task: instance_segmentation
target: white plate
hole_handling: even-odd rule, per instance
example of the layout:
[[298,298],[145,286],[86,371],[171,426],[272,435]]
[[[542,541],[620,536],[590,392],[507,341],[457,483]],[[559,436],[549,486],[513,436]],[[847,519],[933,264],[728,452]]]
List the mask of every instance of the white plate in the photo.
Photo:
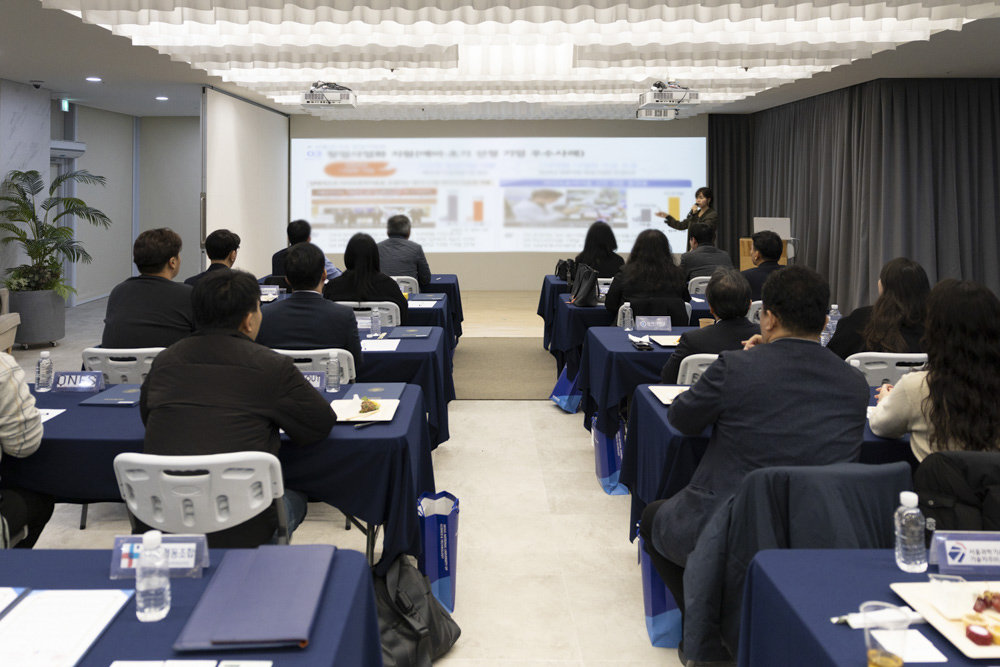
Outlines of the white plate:
[[380,407],[375,412],[360,413],[360,400],[349,399],[333,400],[331,406],[337,416],[338,422],[355,421],[387,422],[391,421],[399,404],[399,399],[384,399],[376,400]]
[[979,646],[965,637],[965,626],[959,618],[949,618],[945,615],[955,617],[963,608],[965,613],[974,613],[973,606],[977,597],[987,590],[1000,592],[1000,581],[976,581],[952,583],[920,582],[903,582],[890,584],[891,589],[966,656],[973,659],[1000,658],[1000,645]]

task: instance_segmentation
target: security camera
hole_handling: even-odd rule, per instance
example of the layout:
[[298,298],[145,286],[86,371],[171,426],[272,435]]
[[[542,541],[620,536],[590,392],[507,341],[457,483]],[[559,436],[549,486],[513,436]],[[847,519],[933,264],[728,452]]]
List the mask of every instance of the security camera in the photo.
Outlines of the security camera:
[[29,82],[33,87],[33,88],[37,90],[41,88],[44,83],[44,81],[38,80],[30,80]]

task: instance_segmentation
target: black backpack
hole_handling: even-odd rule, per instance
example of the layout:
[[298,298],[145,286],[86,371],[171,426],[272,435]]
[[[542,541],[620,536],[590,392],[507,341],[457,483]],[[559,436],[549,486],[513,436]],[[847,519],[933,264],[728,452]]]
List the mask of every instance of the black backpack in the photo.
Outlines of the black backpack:
[[374,588],[381,639],[384,667],[425,667],[449,651],[461,634],[461,630],[438,600],[433,596],[429,580],[402,554],[391,565],[385,577],[374,576]]
[[560,279],[571,283],[575,275],[576,270],[575,265],[576,264],[574,259],[567,259],[565,260],[558,260],[556,266],[555,275]]

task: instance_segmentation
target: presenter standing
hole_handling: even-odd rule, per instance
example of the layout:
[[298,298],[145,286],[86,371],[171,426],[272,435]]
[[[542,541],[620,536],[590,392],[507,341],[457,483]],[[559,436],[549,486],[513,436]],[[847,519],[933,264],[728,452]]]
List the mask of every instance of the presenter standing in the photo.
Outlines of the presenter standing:
[[700,222],[709,225],[712,229],[716,230],[718,219],[718,212],[712,207],[713,195],[710,187],[701,187],[696,192],[696,201],[689,213],[684,220],[678,220],[668,213],[663,211],[658,211],[654,214],[664,219],[665,223],[674,229],[687,230],[694,222]]

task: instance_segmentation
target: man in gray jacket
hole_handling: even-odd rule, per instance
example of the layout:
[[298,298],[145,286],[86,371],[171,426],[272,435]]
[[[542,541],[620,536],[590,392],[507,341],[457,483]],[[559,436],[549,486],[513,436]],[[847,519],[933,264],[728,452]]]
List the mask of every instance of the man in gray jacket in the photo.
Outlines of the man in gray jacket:
[[380,267],[381,272],[389,276],[408,276],[416,278],[422,290],[431,282],[431,273],[422,247],[409,239],[412,224],[406,215],[394,215],[387,220],[387,233],[389,238],[378,243],[378,248]]
[[713,245],[715,237],[715,229],[704,223],[694,223],[689,227],[690,239],[690,251],[682,255],[680,266],[687,280],[701,276],[711,276],[717,267],[733,268],[733,264],[729,254]]

